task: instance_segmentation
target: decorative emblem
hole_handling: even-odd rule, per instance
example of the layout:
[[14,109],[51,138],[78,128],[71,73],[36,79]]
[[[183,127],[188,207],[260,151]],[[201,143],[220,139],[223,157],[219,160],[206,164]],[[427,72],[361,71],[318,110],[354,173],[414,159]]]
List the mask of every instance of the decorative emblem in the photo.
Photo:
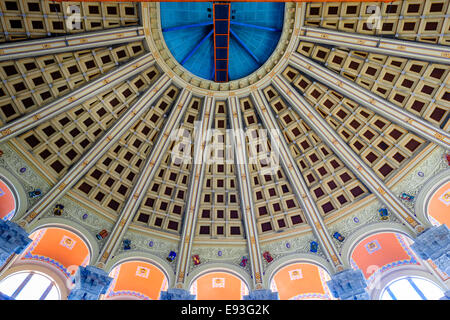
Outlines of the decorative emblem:
[[311,241],[310,244],[310,252],[315,253],[318,251],[318,243],[315,241]]
[[199,265],[201,263],[199,255],[194,255],[192,256],[194,264],[195,265]]
[[128,239],[124,239],[123,242],[123,249],[126,250],[130,250],[131,248],[131,240]]
[[241,261],[240,264],[241,267],[246,267],[248,260],[246,256],[243,256]]
[[37,198],[41,196],[42,194],[40,189],[36,189],[28,193],[29,197],[32,198]]
[[263,253],[263,256],[265,260],[269,263],[273,261],[273,256],[272,258],[271,254],[267,251]]
[[140,277],[145,278],[147,279],[149,275],[150,269],[145,267],[139,266],[138,265],[136,272],[136,276]]
[[343,242],[345,238],[345,237],[342,236],[339,232],[335,232],[333,235],[334,238],[341,242]]
[[424,227],[419,225],[419,226],[416,227],[416,229],[418,233],[422,233],[425,229]]
[[212,287],[215,288],[225,288],[225,278],[213,278],[212,281]]
[[54,215],[59,216],[61,216],[64,210],[64,206],[60,204],[56,204],[53,210]]
[[440,140],[443,141],[444,140],[444,136],[443,135],[439,133],[435,133],[435,137]]
[[303,278],[302,272],[301,269],[297,269],[295,270],[289,271],[289,275],[291,280],[298,280]]
[[170,262],[174,261],[174,260],[176,257],[176,253],[174,251],[170,251],[170,252],[167,258],[166,259]]
[[66,248],[70,250],[72,250],[76,243],[76,241],[66,236],[63,236],[62,240],[60,241],[60,245],[61,245]]
[[334,253],[331,257],[332,261],[336,264],[340,263],[339,262],[339,261],[336,255]]
[[96,236],[97,239],[100,240],[101,240],[108,236],[108,232],[104,229],[100,231]]
[[450,206],[450,189],[449,189],[445,191],[439,198],[440,201],[444,203],[444,204],[448,206],[449,204]]
[[382,208],[378,210],[380,217],[381,220],[388,220],[389,218],[389,214],[387,209],[386,208]]
[[409,216],[405,218],[407,222],[411,224],[412,226],[416,226],[417,224],[416,220],[415,222],[414,219],[410,216]]
[[414,196],[410,195],[406,193],[402,193],[400,197],[402,200],[406,200],[406,201],[410,202],[414,200]]
[[371,254],[376,251],[380,250],[381,248],[377,240],[373,240],[365,245],[365,247],[368,253]]

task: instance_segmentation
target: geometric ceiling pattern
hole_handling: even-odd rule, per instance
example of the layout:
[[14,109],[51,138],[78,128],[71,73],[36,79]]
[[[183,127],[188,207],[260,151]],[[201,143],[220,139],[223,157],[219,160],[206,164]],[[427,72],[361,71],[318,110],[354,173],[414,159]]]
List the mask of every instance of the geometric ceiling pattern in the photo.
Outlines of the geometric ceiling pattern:
[[[333,232],[333,222],[345,217],[352,210],[374,198],[412,232],[420,232],[425,226],[391,186],[432,147],[449,147],[448,121],[450,109],[449,43],[450,39],[449,1],[399,1],[379,4],[382,20],[376,29],[366,25],[371,13],[366,2],[286,4],[285,23],[278,46],[263,66],[248,77],[220,85],[190,74],[167,52],[159,22],[159,4],[128,2],[78,2],[62,3],[43,0],[7,0],[0,3],[0,120],[1,142],[13,147],[51,187],[18,220],[23,225],[33,225],[42,217],[52,215],[52,208],[67,195],[112,225],[100,247],[101,255],[91,263],[102,267],[114,256],[127,233],[136,230],[148,237],[174,243],[178,251],[175,263],[177,283],[182,283],[195,262],[191,257],[204,246],[245,248],[255,286],[259,285],[268,260],[261,247],[265,244],[306,235],[318,242],[320,252],[337,271],[345,264],[338,252],[340,240]],[[64,16],[73,9],[81,18],[76,29],[68,25]],[[397,49],[372,47],[370,41],[393,41]],[[63,38],[66,44],[52,46]],[[442,54],[430,52],[437,48]]]

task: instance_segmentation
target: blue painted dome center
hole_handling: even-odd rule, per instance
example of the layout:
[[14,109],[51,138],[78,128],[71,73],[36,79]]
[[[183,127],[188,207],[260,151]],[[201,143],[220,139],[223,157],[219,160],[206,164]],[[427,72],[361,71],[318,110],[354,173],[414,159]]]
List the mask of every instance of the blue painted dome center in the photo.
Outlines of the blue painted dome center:
[[186,69],[195,75],[201,78],[218,82],[225,82],[242,78],[254,72],[264,64],[276,48],[282,32],[284,17],[284,3],[256,2],[229,3],[225,2],[160,2],[162,32],[167,46],[176,60]]

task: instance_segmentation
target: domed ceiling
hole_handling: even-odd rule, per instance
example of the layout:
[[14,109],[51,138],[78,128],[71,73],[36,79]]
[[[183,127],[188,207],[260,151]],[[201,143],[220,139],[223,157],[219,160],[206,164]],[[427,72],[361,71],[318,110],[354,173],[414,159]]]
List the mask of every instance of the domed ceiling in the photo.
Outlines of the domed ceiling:
[[[231,3],[227,18],[227,73],[218,76],[216,34],[220,21],[215,21],[213,3],[192,3],[82,2],[61,2],[30,0],[7,0],[0,2],[0,126],[1,167],[9,171],[26,190],[27,208],[12,218],[29,231],[48,220],[80,226],[94,237],[104,231],[98,238],[99,252],[94,252],[92,264],[103,267],[122,254],[151,254],[165,260],[172,250],[177,257],[169,262],[181,287],[195,267],[216,263],[242,269],[252,277],[255,288],[260,288],[271,261],[302,253],[317,256],[333,269],[341,270],[349,264],[339,255],[344,242],[360,229],[376,223],[394,224],[416,232],[424,229],[424,223],[415,216],[412,200],[426,179],[448,167],[442,155],[449,147],[448,119],[450,106],[449,64],[450,58],[449,1],[402,1],[376,3],[381,19],[372,18],[374,3]],[[55,205],[64,206],[61,215],[55,215]],[[387,216],[380,216],[379,209],[387,209]],[[249,14],[255,8],[263,17]],[[123,246],[123,240],[129,240],[130,248]]]

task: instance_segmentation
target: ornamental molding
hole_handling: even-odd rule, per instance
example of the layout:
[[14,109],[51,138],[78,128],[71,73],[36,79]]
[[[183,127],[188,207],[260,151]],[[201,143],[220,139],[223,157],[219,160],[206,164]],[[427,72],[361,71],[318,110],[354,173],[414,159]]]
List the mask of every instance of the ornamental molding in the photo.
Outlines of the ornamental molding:
[[224,83],[217,83],[213,81],[203,79],[193,74],[180,65],[173,56],[165,43],[161,28],[160,15],[160,7],[159,3],[142,3],[141,10],[147,10],[150,14],[142,15],[144,30],[149,30],[145,35],[146,40],[149,47],[158,64],[167,74],[172,73],[174,74],[173,80],[184,86],[191,85],[196,93],[205,94],[220,93],[228,95],[230,90],[237,91],[248,91],[250,86],[266,81],[271,79],[270,74],[280,72],[287,64],[287,60],[282,57],[287,52],[294,51],[297,38],[292,36],[294,28],[300,23],[300,7],[294,3],[285,3],[285,8],[283,28],[278,44],[274,51],[267,61],[258,69],[251,74],[243,78]]
[[151,264],[159,268],[163,273],[166,277],[168,282],[168,287],[171,288],[175,285],[175,273],[172,267],[168,261],[164,257],[164,259],[153,253],[135,250],[131,250],[117,254],[111,259],[107,262],[103,269],[108,273],[111,273],[113,269],[123,263],[131,261],[140,261]]
[[[120,247],[114,255],[119,256],[126,254],[136,256],[149,254],[162,260],[166,262],[170,251],[174,251],[178,254],[178,242],[146,235],[128,229],[123,236],[122,240],[127,239],[131,241],[130,248],[129,250],[124,250],[122,243],[120,243]],[[167,262],[166,268],[170,267],[173,274],[175,274],[176,270],[178,256],[171,262]]]
[[[426,159],[417,166],[409,171],[403,180],[391,188],[391,191],[399,198],[402,193],[406,193],[415,197],[412,202],[401,200],[405,206],[417,215],[415,204],[418,198],[418,194],[429,180],[430,178],[435,176],[449,167],[444,158],[445,149],[442,147],[436,147]],[[428,219],[422,221],[422,223],[429,224]],[[423,176],[419,176],[419,172],[423,173]]]
[[84,225],[75,220],[69,219],[66,217],[60,216],[56,217],[52,217],[44,217],[40,219],[35,223],[31,225],[27,225],[26,230],[27,232],[32,233],[39,230],[44,228],[48,228],[52,227],[65,229],[75,234],[81,238],[86,244],[89,250],[90,254],[89,258],[92,263],[98,255],[100,251],[100,242],[96,239],[95,234]]
[[[188,257],[189,261],[189,267],[188,272],[186,276],[188,277],[191,272],[205,264],[217,263],[233,265],[240,269],[244,270],[250,274],[251,272],[251,260],[249,252],[247,246],[226,247],[208,246],[196,246],[194,244],[191,250],[191,255]],[[194,265],[192,258],[193,255],[199,255],[201,263],[198,265]],[[244,256],[247,257],[248,261],[245,267],[241,267],[239,264]]]
[[447,169],[441,171],[432,177],[426,180],[422,187],[419,191],[415,199],[416,199],[414,206],[415,212],[418,218],[424,221],[426,221],[429,226],[432,224],[428,215],[428,206],[432,196],[439,189],[446,183],[450,180],[450,169],[447,165]]
[[[19,182],[21,186],[17,186],[17,189],[21,188],[26,192],[21,196],[25,196],[25,199],[19,201],[26,201],[26,208],[30,208],[40,200],[40,198],[29,198],[27,193],[39,189],[40,189],[43,195],[47,193],[52,187],[14,150],[8,143],[5,143],[0,145],[0,149],[4,152],[0,159],[0,167],[5,169],[11,176],[15,178],[15,182]],[[26,168],[26,171],[22,173],[20,168]],[[13,187],[16,187],[15,183]]]
[[290,265],[298,263],[308,263],[313,264],[324,269],[328,273],[332,276],[334,268],[331,263],[328,262],[326,258],[310,253],[292,253],[292,254],[284,256],[272,262],[265,271],[263,277],[263,287],[270,288],[271,281],[276,273],[283,268]]
[[310,244],[312,240],[318,242],[312,233],[309,233],[304,235],[294,238],[263,244],[260,245],[261,255],[267,251],[270,253],[274,260],[269,263],[263,258],[263,267],[265,272],[270,269],[272,265],[277,264],[278,261],[300,254],[306,254],[320,258],[326,260],[326,256],[324,252],[323,253],[323,248],[319,245],[317,253],[310,253]]

